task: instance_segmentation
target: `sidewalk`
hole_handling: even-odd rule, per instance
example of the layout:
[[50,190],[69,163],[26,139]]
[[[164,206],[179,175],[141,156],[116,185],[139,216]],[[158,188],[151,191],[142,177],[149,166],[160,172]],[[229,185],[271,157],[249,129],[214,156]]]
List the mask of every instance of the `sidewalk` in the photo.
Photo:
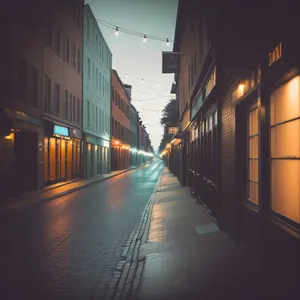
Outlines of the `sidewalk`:
[[178,180],[165,168],[161,184],[157,191],[154,204],[147,243],[141,246],[139,256],[140,261],[144,261],[144,268],[136,277],[134,287],[128,299],[150,300],[155,299],[269,299],[264,297],[259,285],[263,282],[255,260],[251,257],[243,247],[234,243],[225,232],[220,231],[214,220],[204,207],[197,204],[191,196],[187,187],[180,186]]
[[[2,217],[23,209],[35,206],[41,203],[49,201],[79,190],[89,186],[103,181],[121,174],[135,169],[141,166],[139,166],[123,170],[114,171],[109,174],[102,175],[96,176],[90,179],[81,179],[73,180],[68,182],[60,183],[50,186],[46,187],[42,190],[30,192],[15,198],[4,201],[0,203],[0,217]],[[146,164],[140,165],[142,166]]]

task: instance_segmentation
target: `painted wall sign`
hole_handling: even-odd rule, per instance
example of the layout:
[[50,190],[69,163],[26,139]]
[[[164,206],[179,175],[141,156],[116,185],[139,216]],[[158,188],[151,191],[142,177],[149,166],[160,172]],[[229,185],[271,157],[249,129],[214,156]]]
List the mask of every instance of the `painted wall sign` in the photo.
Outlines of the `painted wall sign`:
[[55,125],[54,126],[54,134],[60,135],[63,136],[67,136],[68,138],[69,134],[69,129],[66,127]]
[[280,44],[276,46],[276,48],[271,51],[268,55],[269,63],[268,65],[269,67],[279,60],[282,56],[282,43],[280,43]]

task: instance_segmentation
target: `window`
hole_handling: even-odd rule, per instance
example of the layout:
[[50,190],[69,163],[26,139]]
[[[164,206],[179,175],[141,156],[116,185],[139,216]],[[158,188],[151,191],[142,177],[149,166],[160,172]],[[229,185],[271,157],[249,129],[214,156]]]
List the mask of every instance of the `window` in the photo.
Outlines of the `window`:
[[69,62],[70,60],[70,42],[68,37],[67,36],[66,43],[66,61]]
[[101,109],[99,109],[99,132],[102,132],[102,120]]
[[76,53],[76,48],[74,42],[72,45],[72,55],[71,64],[73,67],[74,69],[75,67]]
[[92,109],[91,113],[92,119],[91,117],[92,128],[96,127],[95,126],[95,119],[94,112],[95,114],[94,104],[92,104]]
[[80,49],[78,49],[77,54],[77,70],[80,75],[81,67],[81,53]]
[[96,67],[96,89],[98,89],[98,70]]
[[69,120],[72,120],[72,116],[73,106],[73,100],[72,102],[73,97],[72,93],[70,93],[69,98]]
[[90,126],[90,103],[91,102],[87,101],[87,126],[91,127]]
[[53,45],[52,44],[52,23],[51,20],[48,24],[47,29],[47,37],[46,44],[49,46]]
[[99,55],[100,61],[102,57],[102,43],[100,39],[99,41],[99,49],[100,47],[99,51],[100,49]]
[[80,7],[78,7],[77,12],[77,24],[80,29],[81,26],[81,11]]
[[54,87],[55,89],[54,95],[55,99],[54,97],[52,112],[56,113],[57,114],[59,113],[59,109],[60,97],[60,85],[57,83],[56,82]]
[[101,85],[102,79],[101,78],[102,76],[100,71],[99,73],[99,89],[101,92]]
[[300,100],[299,96],[300,90],[300,82],[299,75],[273,92],[270,100],[271,110],[270,114],[271,134],[271,199],[272,209],[276,212],[300,224],[300,211],[299,207],[300,201],[300,191],[299,187],[300,177]]
[[103,96],[104,94],[104,76],[102,74],[102,86]]
[[98,130],[98,107],[96,107],[96,130]]
[[101,115],[102,119],[101,128],[101,132],[104,133],[104,121],[105,123],[104,117],[104,113],[102,110],[102,117]]
[[76,114],[76,102],[75,95],[73,95],[73,114],[72,121],[75,122],[76,118],[75,120]]
[[58,28],[56,33],[55,40],[55,51],[59,54],[60,54],[60,50],[62,49],[60,49],[61,39],[61,30],[62,29]]
[[91,67],[90,69],[91,62],[90,64],[90,59],[89,57],[87,62],[89,63],[87,63],[88,67],[88,77],[90,80],[90,73],[91,69],[90,71]]
[[46,111],[50,111],[51,99],[51,81],[49,77],[45,76],[45,109]]
[[89,20],[87,16],[87,37],[89,40],[90,36],[90,31]]
[[68,113],[69,105],[68,101],[70,100],[68,100],[69,94],[67,90],[65,90],[65,103],[63,111],[64,111],[64,116],[67,120],[68,118]]
[[30,79],[29,96],[29,100],[32,105],[37,106],[38,106],[38,72],[36,68],[35,67],[31,67],[30,72]]
[[259,121],[258,114],[258,109],[257,106],[254,110],[250,111],[248,118],[248,199],[253,202],[257,204],[259,199],[258,192],[259,187],[258,154],[258,119]]

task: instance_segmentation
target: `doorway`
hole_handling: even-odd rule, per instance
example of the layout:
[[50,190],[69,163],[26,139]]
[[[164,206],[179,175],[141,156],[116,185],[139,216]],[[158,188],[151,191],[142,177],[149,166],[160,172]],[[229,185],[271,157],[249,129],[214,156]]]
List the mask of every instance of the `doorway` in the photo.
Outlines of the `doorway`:
[[37,189],[37,150],[38,138],[37,133],[33,132],[25,131],[16,131],[15,134],[14,149],[16,169],[16,178],[14,187],[17,190],[18,194],[27,192],[33,190]]

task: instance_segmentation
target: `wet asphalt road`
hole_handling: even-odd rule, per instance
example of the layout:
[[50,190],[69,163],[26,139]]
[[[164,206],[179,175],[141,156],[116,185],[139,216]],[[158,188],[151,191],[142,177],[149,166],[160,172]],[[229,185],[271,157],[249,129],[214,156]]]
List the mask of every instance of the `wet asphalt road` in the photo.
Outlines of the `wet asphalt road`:
[[124,244],[135,227],[152,192],[163,167],[162,161],[156,161],[151,164],[113,178],[22,212],[0,222],[0,299],[101,299],[113,274],[116,265],[120,259]]

